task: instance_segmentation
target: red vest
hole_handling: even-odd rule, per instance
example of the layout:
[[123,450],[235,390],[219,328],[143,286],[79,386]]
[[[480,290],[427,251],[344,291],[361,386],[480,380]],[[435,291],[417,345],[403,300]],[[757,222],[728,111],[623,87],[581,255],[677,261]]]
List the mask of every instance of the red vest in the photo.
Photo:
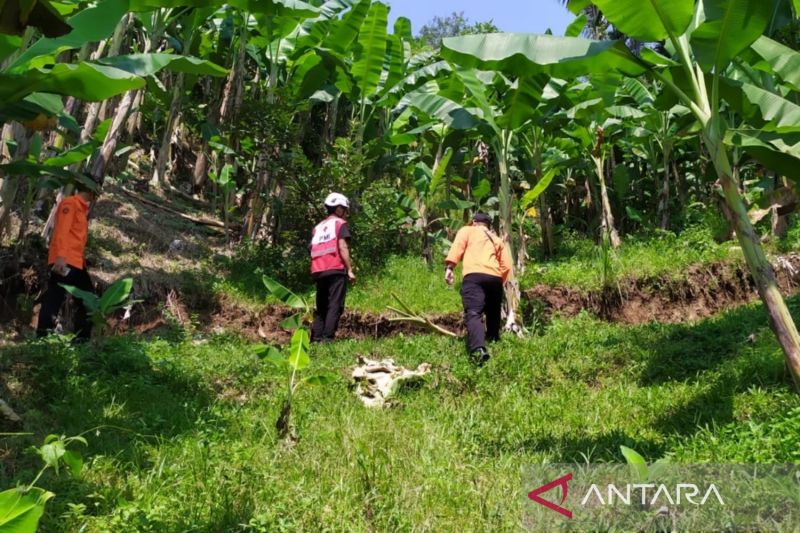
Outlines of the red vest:
[[330,270],[344,270],[346,267],[339,253],[338,241],[341,228],[346,222],[344,219],[332,215],[317,225],[312,232],[311,251],[311,270],[312,274]]

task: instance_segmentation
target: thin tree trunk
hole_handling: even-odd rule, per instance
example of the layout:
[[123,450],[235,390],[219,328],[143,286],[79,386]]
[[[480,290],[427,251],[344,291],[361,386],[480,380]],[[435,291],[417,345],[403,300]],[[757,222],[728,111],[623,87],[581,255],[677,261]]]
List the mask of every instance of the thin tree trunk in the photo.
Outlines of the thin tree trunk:
[[133,139],[138,133],[140,131],[142,114],[139,110],[143,102],[144,94],[144,90],[137,90],[133,102],[132,107],[133,111],[128,118],[126,126],[127,136],[128,139]]
[[[788,231],[788,222],[786,217],[780,213],[780,206],[774,206],[771,210],[771,230],[773,235],[778,238],[781,239],[785,237]],[[774,178],[774,189],[776,189],[789,186],[784,179],[776,174]]]
[[266,167],[266,155],[260,151],[255,168],[255,173],[256,177],[253,189],[248,200],[248,207],[243,229],[243,236],[251,240],[255,240],[261,225],[264,213],[265,204],[264,195],[269,189],[270,175]]
[[165,129],[162,138],[157,160],[151,181],[151,185],[160,187],[166,190],[170,185],[170,181],[167,175],[167,166],[171,158],[171,146],[175,128],[179,117],[183,95],[184,77],[183,73],[179,73],[175,82],[170,109],[165,125]]
[[738,189],[738,185],[731,176],[722,176],[721,181],[727,204],[733,213],[736,233],[760,296],[769,316],[770,324],[786,357],[787,367],[794,381],[796,387],[800,388],[800,337],[792,317],[778,287],[773,269],[764,253],[759,239],[747,213],[746,207]]
[[663,164],[662,185],[659,198],[658,209],[658,214],[660,221],[660,229],[665,230],[669,229],[670,219],[669,207],[670,189],[670,169],[669,160],[670,156],[669,152],[665,147],[664,151]]
[[[20,182],[20,176],[15,176],[3,175],[0,171],[0,214],[0,242],[2,242],[4,237],[9,232],[10,219]],[[17,144],[14,160],[19,160],[27,157],[30,145],[31,135],[18,123],[13,123],[10,131]]]
[[117,109],[109,131],[107,133],[99,154],[92,164],[91,174],[98,183],[102,183],[104,180],[106,168],[116,148],[119,137],[122,127],[126,120],[133,101],[135,91],[128,91],[123,97],[121,103]]
[[671,166],[673,175],[675,182],[675,186],[678,193],[678,198],[682,212],[683,212],[688,204],[688,195],[686,186],[686,182],[681,173],[679,172],[676,160],[673,158]]
[[220,124],[226,123],[238,110],[235,106],[239,83],[244,74],[246,46],[246,24],[240,36],[238,52],[233,67],[230,71],[224,91],[222,101],[220,107]]
[[337,95],[332,102],[327,105],[326,123],[325,132],[325,139],[329,145],[332,145],[336,137],[338,115],[339,103],[339,95]]
[[600,195],[602,212],[601,221],[601,227],[610,240],[612,247],[617,248],[620,246],[621,242],[616,229],[613,213],[606,185],[605,174],[604,147],[604,131],[599,126],[596,130],[596,143],[593,152],[592,157],[600,186]]
[[[109,40],[101,41],[97,49],[92,55],[93,60],[99,59],[105,55],[105,57],[113,57],[119,55],[128,29],[133,20],[133,14],[127,14],[118,23],[109,44]],[[81,142],[86,142],[91,138],[94,133],[96,125],[104,119],[104,113],[100,111],[107,105],[108,99],[103,101],[91,102],[88,104],[86,117],[81,135]],[[104,53],[107,46],[108,48],[108,54]]]
[[601,158],[593,157],[595,168],[600,186],[601,205],[602,209],[601,224],[602,231],[607,234],[612,245],[612,247],[617,248],[620,246],[621,242],[617,231],[605,181],[604,162]]
[[768,314],[770,325],[785,355],[786,366],[794,382],[796,388],[800,388],[800,337],[793,319],[778,287],[773,269],[765,255],[760,240],[749,218],[746,206],[739,189],[740,185],[735,178],[725,149],[721,139],[710,139],[706,136],[706,142],[721,184],[726,202],[730,210],[737,237],[759,293]]
[[[244,74],[239,71],[244,69],[244,63],[246,48],[246,24],[240,39],[238,52],[224,86],[222,97],[217,113],[212,112],[206,119],[211,126],[216,127],[226,123],[232,112],[237,83],[237,76]],[[196,193],[201,190],[208,174],[208,157],[206,153],[208,146],[207,142],[204,138],[201,147],[196,157],[192,180],[193,188]]]
[[527,236],[524,230],[525,226],[524,222],[527,215],[528,214],[524,213],[521,216],[521,220],[518,226],[518,230],[519,248],[516,261],[516,271],[518,275],[522,275],[525,271],[527,258],[528,258],[527,249]]
[[[513,222],[512,218],[513,208],[513,196],[508,168],[508,154],[511,142],[511,132],[504,132],[500,142],[499,149],[496,154],[500,179],[499,203],[500,207],[500,222],[499,227],[500,237],[511,252],[512,258],[516,257],[514,251],[512,234]],[[506,310],[506,329],[521,335],[523,330],[518,322],[518,311],[521,298],[521,292],[519,282],[516,278],[513,262],[508,279],[504,289]]]
[[543,192],[538,199],[539,206],[538,213],[539,220],[542,230],[542,249],[545,257],[552,257],[555,253],[555,247],[552,211],[547,201],[546,192]]

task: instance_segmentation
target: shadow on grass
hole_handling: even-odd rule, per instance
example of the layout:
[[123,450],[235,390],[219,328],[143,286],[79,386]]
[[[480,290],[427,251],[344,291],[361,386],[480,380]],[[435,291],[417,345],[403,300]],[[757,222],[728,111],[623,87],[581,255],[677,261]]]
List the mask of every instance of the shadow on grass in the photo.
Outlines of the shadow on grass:
[[[657,408],[639,405],[645,416],[637,425],[646,427],[646,431],[637,431],[618,426],[609,428],[607,423],[568,428],[554,424],[541,428],[533,435],[508,442],[501,438],[484,441],[484,449],[493,454],[528,451],[546,453],[553,462],[585,462],[587,457],[594,461],[622,461],[620,446],[627,446],[654,460],[669,452],[670,443],[690,439],[704,428],[714,428],[736,422],[736,399],[756,385],[770,393],[781,394],[791,389],[791,377],[787,374],[775,339],[769,327],[766,314],[761,306],[744,306],[712,319],[693,324],[655,325],[617,329],[618,333],[607,339],[603,347],[618,346],[643,354],[642,359],[629,361],[631,374],[605,377],[604,384],[617,382],[624,385],[620,398],[598,396],[615,409],[628,410],[633,397],[644,401],[652,395],[663,395],[653,402]],[[791,298],[788,303],[795,318],[800,317],[800,298]]]
[[[774,336],[769,327],[767,314],[762,306],[748,305],[726,312],[712,319],[690,324],[678,324],[663,328],[663,333],[651,336],[645,343],[648,352],[654,354],[647,361],[640,378],[640,385],[645,386],[675,382],[701,382],[706,372],[717,370],[724,366],[731,366],[736,369],[729,395],[757,383],[769,387],[785,387],[791,383],[781,361],[773,357],[774,351],[779,349]],[[796,321],[800,316],[800,298],[795,297],[787,300],[791,312]]]
[[4,461],[0,473],[0,487],[30,480],[41,465],[37,458],[23,456],[20,452],[28,444],[39,445],[47,434],[85,435],[89,443],[88,449],[80,450],[85,456],[108,456],[134,467],[145,467],[149,463],[144,447],[191,431],[212,403],[213,394],[199,376],[193,375],[168,363],[153,363],[146,353],[143,343],[131,337],[116,337],[102,340],[94,344],[73,348],[57,336],[13,348],[0,362],[0,366],[6,374],[6,381],[13,381],[17,394],[10,400],[23,418],[22,431],[33,433],[31,437],[7,439],[3,446],[14,460]]

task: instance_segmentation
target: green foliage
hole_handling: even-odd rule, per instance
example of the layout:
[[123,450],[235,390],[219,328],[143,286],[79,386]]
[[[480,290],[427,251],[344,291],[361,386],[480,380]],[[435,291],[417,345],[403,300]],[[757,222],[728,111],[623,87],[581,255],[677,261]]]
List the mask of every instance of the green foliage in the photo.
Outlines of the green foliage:
[[16,488],[0,492],[0,528],[4,531],[11,533],[35,533],[38,528],[39,521],[44,512],[46,502],[55,495],[43,489],[33,487],[26,490]]
[[310,326],[313,317],[311,308],[309,304],[303,297],[296,294],[291,291],[277,281],[265,275],[261,277],[268,293],[289,307],[299,312],[287,318],[280,325],[286,329],[293,330],[298,329],[304,326]]
[[117,311],[127,306],[133,305],[139,301],[128,301],[132,290],[133,284],[132,278],[126,278],[117,281],[107,288],[101,296],[99,296],[93,292],[85,291],[73,286],[62,284],[62,287],[75,297],[80,298],[87,310],[95,326],[100,328],[102,334],[109,318]]
[[298,373],[308,368],[311,363],[309,354],[310,350],[309,331],[304,327],[300,327],[294,331],[289,345],[288,354],[284,357],[274,348],[270,346],[258,349],[258,356],[285,373],[286,379],[286,394],[282,401],[280,414],[276,422],[276,428],[282,438],[297,439],[296,429],[293,420],[293,406],[295,394],[301,385],[327,385],[332,383],[336,380],[336,376],[330,373],[325,373],[299,378]]
[[47,469],[53,469],[58,474],[60,467],[65,465],[74,478],[80,476],[83,468],[83,460],[80,454],[73,450],[68,450],[67,446],[75,442],[87,445],[87,440],[80,436],[72,437],[60,436],[51,434],[46,437],[42,446],[34,449],[44,465],[30,485],[7,490],[0,493],[0,530],[11,533],[35,533],[38,529],[39,521],[44,513],[46,503],[56,494],[34,486]]

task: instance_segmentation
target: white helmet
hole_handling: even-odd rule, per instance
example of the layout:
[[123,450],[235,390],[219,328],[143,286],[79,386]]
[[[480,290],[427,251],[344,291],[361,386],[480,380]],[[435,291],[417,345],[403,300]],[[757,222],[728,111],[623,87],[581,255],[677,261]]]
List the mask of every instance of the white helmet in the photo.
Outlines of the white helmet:
[[324,204],[328,207],[334,208],[340,206],[349,209],[349,202],[348,198],[343,195],[339,193],[330,193],[326,198]]

